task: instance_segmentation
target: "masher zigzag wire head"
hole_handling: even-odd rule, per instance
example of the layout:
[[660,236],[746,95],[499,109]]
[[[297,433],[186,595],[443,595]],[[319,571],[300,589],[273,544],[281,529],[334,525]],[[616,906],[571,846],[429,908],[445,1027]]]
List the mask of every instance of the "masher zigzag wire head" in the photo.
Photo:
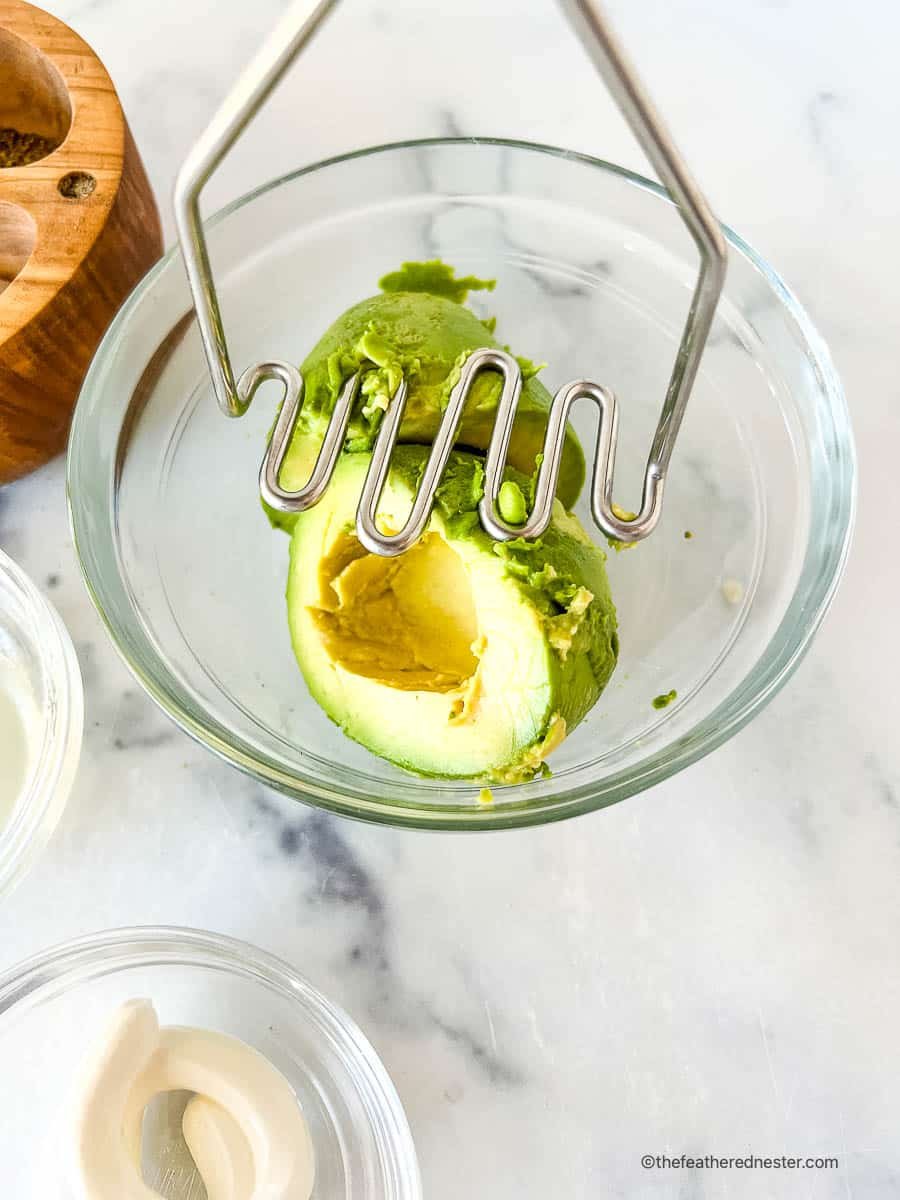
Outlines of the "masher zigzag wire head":
[[[485,492],[478,509],[482,527],[497,540],[539,537],[550,523],[569,411],[576,401],[589,398],[598,406],[598,429],[592,473],[591,513],[603,534],[628,545],[651,534],[660,517],[666,473],[724,282],[728,256],[721,230],[595,0],[560,0],[607,87],[676,205],[698,249],[700,269],[645,470],[640,510],[628,518],[612,499],[618,424],[617,399],[610,389],[581,378],[562,386],[551,404],[531,512],[522,525],[509,525],[498,512],[498,499],[522,384],[521,368],[512,356],[494,348],[477,349],[467,358],[444,413],[407,520],[402,530],[389,535],[377,527],[376,514],[409,393],[407,381],[401,381],[381,422],[357,510],[357,535],[368,551],[388,558],[407,551],[424,533],[470,390],[481,371],[499,372],[503,385],[486,457]],[[352,375],[342,388],[311,476],[303,488],[289,492],[279,486],[279,474],[303,403],[304,381],[297,367],[282,361],[259,362],[234,378],[199,211],[199,196],[204,185],[290,65],[336,5],[337,0],[299,0],[291,6],[238,81],[184,162],[174,190],[176,221],[202,341],[218,403],[227,416],[242,416],[262,382],[277,379],[285,389],[281,410],[260,469],[260,494],[278,512],[296,513],[314,506],[327,488],[342,448],[364,368]]]

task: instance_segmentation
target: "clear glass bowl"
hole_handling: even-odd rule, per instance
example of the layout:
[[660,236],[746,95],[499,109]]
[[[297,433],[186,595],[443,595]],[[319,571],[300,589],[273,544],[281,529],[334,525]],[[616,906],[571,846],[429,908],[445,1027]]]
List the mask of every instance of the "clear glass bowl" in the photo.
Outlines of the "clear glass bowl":
[[17,884],[51,836],[69,796],[80,755],[83,727],[83,696],[81,675],[71,639],[55,609],[17,565],[0,550],[0,896]]
[[[346,739],[309,698],[291,652],[284,609],[287,540],[266,528],[257,493],[258,466],[276,399],[263,391],[242,421],[222,418],[212,395],[179,255],[172,251],[143,281],[112,325],[91,367],[75,415],[69,454],[69,492],[75,540],[89,588],[118,648],[149,692],[181,726],[237,766],[297,798],[353,816],[411,826],[474,828],[526,825],[596,809],[658,782],[719,745],[758,712],[794,669],[828,606],[845,560],[854,509],[854,452],[844,399],[826,348],[783,282],[740,238],[726,230],[731,251],[727,285],[673,461],[661,525],[649,540],[608,560],[620,621],[622,659],[599,705],[551,758],[552,778],[494,790],[493,804],[482,804],[477,785],[411,777]],[[299,361],[336,314],[376,289],[378,277],[408,259],[441,257],[464,272],[497,278],[496,292],[473,297],[473,308],[498,317],[498,334],[519,352],[545,362],[548,387],[580,375],[613,387],[622,403],[616,500],[633,507],[697,271],[697,254],[672,204],[654,184],[606,163],[546,147],[495,141],[443,140],[381,147],[320,164],[262,187],[224,211],[210,223],[211,253],[236,368],[273,356]],[[592,409],[585,405],[573,422],[586,448],[593,444]],[[659,711],[651,700],[676,688],[678,701]],[[590,528],[584,499],[576,509]]]
[[[284,1074],[296,1092],[308,1122],[316,1156],[315,1200],[420,1200],[421,1186],[412,1138],[399,1098],[375,1051],[352,1021],[285,963],[245,943],[214,934],[175,928],[134,928],[95,934],[45,952],[0,975],[0,1057],[3,1063],[3,1092],[7,1100],[0,1128],[0,1182],[3,1196],[66,1200],[74,1196],[61,1152],[70,1133],[72,1091],[87,1047],[101,1034],[112,1012],[126,1000],[144,996],[153,1001],[161,1022],[215,1029],[237,1037],[257,1048]],[[198,1181],[195,1172],[181,1176],[177,1196],[196,1196]]]

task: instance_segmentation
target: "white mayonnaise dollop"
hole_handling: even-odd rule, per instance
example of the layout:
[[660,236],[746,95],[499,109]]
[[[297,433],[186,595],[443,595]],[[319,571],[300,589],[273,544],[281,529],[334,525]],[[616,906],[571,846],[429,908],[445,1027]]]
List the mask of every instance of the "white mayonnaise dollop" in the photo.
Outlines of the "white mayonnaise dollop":
[[76,1102],[74,1172],[77,1195],[85,1200],[158,1200],[158,1194],[146,1185],[141,1174],[142,1123],[145,1108],[158,1093],[187,1090],[194,1093],[183,1114],[183,1133],[210,1200],[309,1200],[314,1180],[314,1155],[308,1128],[296,1096],[284,1076],[259,1052],[237,1039],[208,1030],[160,1026],[151,1002],[133,999],[116,1011],[104,1038],[88,1061]]

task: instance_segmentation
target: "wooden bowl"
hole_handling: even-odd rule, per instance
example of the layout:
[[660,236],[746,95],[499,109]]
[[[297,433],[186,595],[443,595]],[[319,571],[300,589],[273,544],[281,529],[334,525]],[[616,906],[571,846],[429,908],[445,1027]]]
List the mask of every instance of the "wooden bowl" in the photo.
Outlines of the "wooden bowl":
[[64,448],[70,418],[86,368],[112,317],[137,282],[161,255],[163,244],[159,216],[148,181],[112,83],[103,65],[81,38],[60,21],[22,0],[0,0],[0,485],[39,466]]

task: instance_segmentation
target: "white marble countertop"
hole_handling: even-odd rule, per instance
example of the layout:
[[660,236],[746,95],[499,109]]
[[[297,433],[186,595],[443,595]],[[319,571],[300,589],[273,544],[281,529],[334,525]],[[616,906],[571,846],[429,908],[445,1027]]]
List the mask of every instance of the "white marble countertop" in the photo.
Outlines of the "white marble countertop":
[[[824,628],[798,674],[762,716],[724,748],[665,785],[592,817],[535,831],[479,837],[401,833],[334,820],[260,790],[177,732],[141,693],[112,649],[82,585],[69,539],[60,461],[0,493],[0,544],[45,586],[74,635],[86,684],[86,740],[78,782],[60,828],[36,869],[0,909],[0,967],[75,934],[128,923],[181,923],[238,935],[285,956],[356,1017],[383,1056],[410,1116],[429,1200],[458,1198],[883,1198],[900,1195],[900,935],[900,757],[896,726],[900,571],[894,526],[900,417],[900,169],[896,56],[900,9],[883,1],[856,9],[819,1],[615,0],[616,21],[718,212],[781,269],[826,335],[844,379],[859,442],[861,513],[848,574]],[[551,0],[347,0],[209,191],[216,203],[289,168],[353,147],[418,135],[494,133],[566,145],[644,169],[640,156]],[[274,21],[282,0],[46,0],[96,47],[116,81],[172,236],[167,197],[179,159],[259,37]],[[837,1171],[643,1170],[642,1153],[838,1155]]]

